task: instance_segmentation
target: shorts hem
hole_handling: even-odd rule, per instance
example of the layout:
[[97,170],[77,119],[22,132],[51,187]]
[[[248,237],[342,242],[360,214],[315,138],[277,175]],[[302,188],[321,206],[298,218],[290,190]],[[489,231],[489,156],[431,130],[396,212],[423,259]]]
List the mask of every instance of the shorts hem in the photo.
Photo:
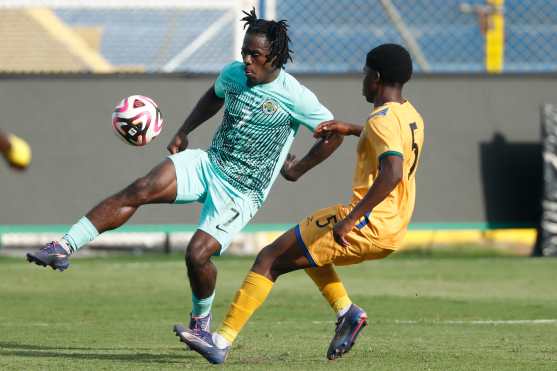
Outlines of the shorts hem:
[[401,246],[397,246],[393,247],[393,245],[384,245],[380,244],[375,241],[372,241],[373,245],[377,247],[385,250],[389,250],[396,251],[401,248],[399,247]]
[[220,245],[220,249],[211,256],[219,256],[226,251],[230,244],[230,240],[226,243],[224,243],[217,237],[215,232],[209,229],[202,227],[198,227],[197,230],[200,230],[208,234],[217,241]]
[[174,166],[176,181],[176,196],[172,204],[188,204],[196,202],[200,202],[203,203],[205,197],[202,193],[196,198],[187,197],[182,193],[180,192],[182,183],[181,184],[181,180],[188,177],[187,172],[180,166],[180,162],[178,158],[181,155],[185,155],[186,152],[191,153],[196,153],[198,157],[206,152],[200,149],[199,149],[186,149],[186,150],[172,154],[167,155],[166,158],[170,160]]
[[301,235],[300,225],[295,226],[295,233],[299,248],[300,248],[307,259],[311,267],[318,267],[318,266],[315,261],[308,249]]

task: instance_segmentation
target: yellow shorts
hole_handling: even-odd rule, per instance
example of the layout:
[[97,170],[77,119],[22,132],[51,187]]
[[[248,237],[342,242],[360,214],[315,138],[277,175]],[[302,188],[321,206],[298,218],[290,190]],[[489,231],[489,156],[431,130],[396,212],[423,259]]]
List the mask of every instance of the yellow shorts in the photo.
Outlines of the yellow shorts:
[[295,227],[295,231],[298,242],[312,266],[321,266],[329,264],[342,265],[350,265],[359,263],[363,261],[383,258],[391,254],[394,250],[381,248],[375,245],[370,238],[365,229],[369,228],[367,216],[345,237],[350,246],[344,247],[334,241],[332,230],[335,224],[345,218],[350,211],[348,207],[341,205],[336,205],[317,211],[303,220]]

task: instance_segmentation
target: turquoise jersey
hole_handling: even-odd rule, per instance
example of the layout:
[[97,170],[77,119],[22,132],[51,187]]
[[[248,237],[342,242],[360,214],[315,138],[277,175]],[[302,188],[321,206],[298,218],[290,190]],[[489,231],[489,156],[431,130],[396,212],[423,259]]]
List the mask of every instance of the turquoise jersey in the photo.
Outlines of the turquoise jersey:
[[271,186],[279,173],[299,126],[303,125],[313,131],[318,124],[333,118],[329,110],[321,104],[313,93],[301,84],[292,76],[282,69],[277,78],[270,83],[248,86],[243,63],[234,61],[223,68],[214,85],[216,95],[225,99],[223,121],[216,133],[208,151],[209,159],[226,181],[240,192],[247,195],[259,208],[268,194]]

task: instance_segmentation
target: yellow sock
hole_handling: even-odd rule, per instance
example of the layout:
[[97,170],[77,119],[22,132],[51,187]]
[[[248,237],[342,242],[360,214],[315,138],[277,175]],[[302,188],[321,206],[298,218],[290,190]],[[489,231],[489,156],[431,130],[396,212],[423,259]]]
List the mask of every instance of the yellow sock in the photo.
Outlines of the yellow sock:
[[304,269],[306,272],[316,284],[321,292],[332,308],[337,314],[347,307],[352,304],[352,303],[344,286],[337,274],[332,264],[330,264],[320,267]]
[[230,307],[220,328],[217,332],[232,344],[238,334],[254,312],[258,309],[261,304],[265,301],[273,286],[273,281],[257,273],[250,271],[246,277],[241,287],[237,292],[234,300]]

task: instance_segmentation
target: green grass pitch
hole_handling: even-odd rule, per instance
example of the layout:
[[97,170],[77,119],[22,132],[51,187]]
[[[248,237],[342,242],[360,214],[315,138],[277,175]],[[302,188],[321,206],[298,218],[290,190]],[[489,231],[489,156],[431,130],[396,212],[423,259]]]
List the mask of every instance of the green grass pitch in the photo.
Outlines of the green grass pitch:
[[[430,254],[399,254],[383,260],[338,269],[353,300],[367,310],[369,321],[353,350],[342,359],[332,362],[326,360],[325,353],[334,328],[334,315],[304,272],[297,272],[280,278],[266,303],[254,316],[240,335],[224,367],[228,370],[475,370],[556,370],[557,364],[557,260],[519,257],[474,255],[461,256]],[[70,270],[61,273],[26,263],[24,259],[0,258],[0,370],[166,370],[203,369],[209,366],[200,356],[183,348],[170,330],[175,322],[187,323],[190,307],[189,288],[185,280],[183,260],[180,255],[158,256],[145,255],[134,257],[90,258],[74,259]],[[252,258],[223,257],[215,260],[219,273],[213,328],[219,324],[235,292],[251,265]]]

